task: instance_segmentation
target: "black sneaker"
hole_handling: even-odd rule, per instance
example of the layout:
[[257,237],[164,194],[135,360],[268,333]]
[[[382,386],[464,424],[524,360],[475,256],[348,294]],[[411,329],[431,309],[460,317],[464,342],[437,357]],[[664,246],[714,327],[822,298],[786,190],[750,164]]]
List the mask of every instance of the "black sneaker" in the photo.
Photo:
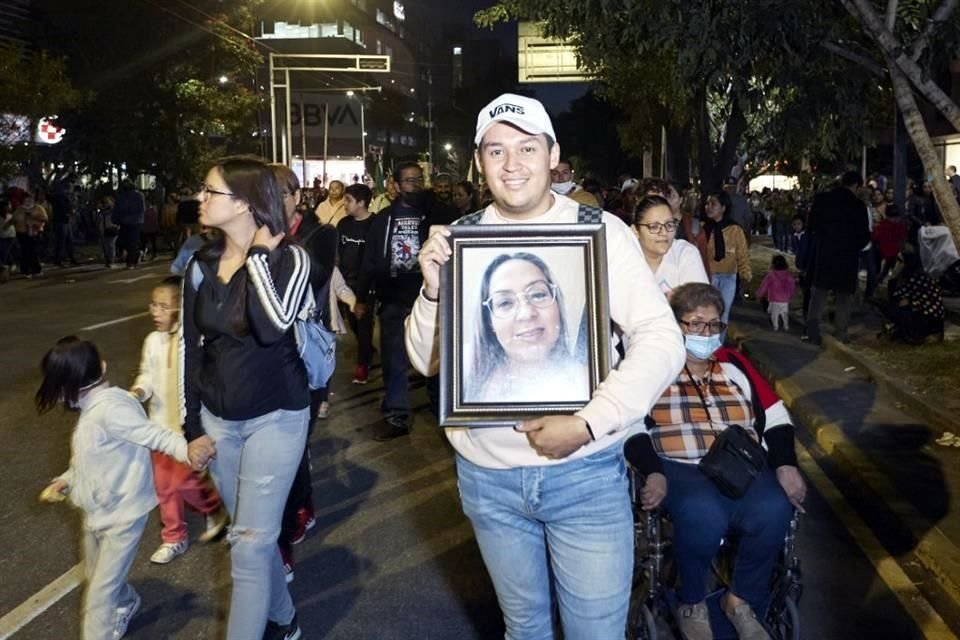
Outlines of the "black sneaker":
[[389,441],[404,436],[409,435],[410,431],[406,416],[394,415],[385,418],[384,423],[384,428],[374,436],[374,440],[380,442]]
[[302,637],[302,632],[298,624],[296,613],[289,624],[283,625],[276,623],[272,621],[268,621],[263,636],[263,640],[300,640]]

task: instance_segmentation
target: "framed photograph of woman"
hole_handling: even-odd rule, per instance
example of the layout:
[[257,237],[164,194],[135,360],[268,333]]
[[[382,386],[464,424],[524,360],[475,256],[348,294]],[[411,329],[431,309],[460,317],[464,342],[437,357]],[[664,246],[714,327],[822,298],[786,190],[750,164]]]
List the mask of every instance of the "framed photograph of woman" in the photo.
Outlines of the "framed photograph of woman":
[[457,225],[450,227],[452,256],[441,271],[440,312],[440,422],[441,426],[482,427],[511,426],[518,421],[553,414],[571,414],[584,406],[610,369],[610,331],[604,234],[602,224],[550,225]]

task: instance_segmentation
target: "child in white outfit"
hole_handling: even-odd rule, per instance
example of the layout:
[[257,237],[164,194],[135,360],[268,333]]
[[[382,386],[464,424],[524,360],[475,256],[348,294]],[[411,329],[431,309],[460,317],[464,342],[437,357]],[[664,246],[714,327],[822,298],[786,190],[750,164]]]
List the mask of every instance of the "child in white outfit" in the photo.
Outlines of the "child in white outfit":
[[126,581],[149,514],[157,502],[152,483],[150,450],[159,450],[183,462],[192,454],[199,466],[213,454],[203,446],[193,446],[192,452],[183,436],[150,422],[139,403],[124,390],[110,385],[104,378],[106,367],[93,343],[72,336],[62,339],[44,356],[41,366],[44,378],[34,400],[41,415],[62,403],[67,409],[79,410],[80,415],[72,437],[72,454],[68,470],[53,480],[40,496],[41,501],[59,502],[67,497],[84,512],[84,549],[87,583],[83,607],[82,640],[120,640],[141,603],[140,597]]
[[[153,289],[149,309],[155,329],[144,341],[140,369],[130,393],[141,402],[148,401],[148,416],[158,424],[179,434],[183,433],[180,412],[178,381],[179,377],[178,330],[181,277],[171,275]],[[151,452],[154,482],[162,525],[161,544],[150,558],[154,564],[167,564],[187,551],[188,545],[188,530],[185,518],[185,503],[205,515],[206,531],[198,537],[202,543],[215,538],[225,526],[227,517],[218,493],[207,477],[161,452]]]

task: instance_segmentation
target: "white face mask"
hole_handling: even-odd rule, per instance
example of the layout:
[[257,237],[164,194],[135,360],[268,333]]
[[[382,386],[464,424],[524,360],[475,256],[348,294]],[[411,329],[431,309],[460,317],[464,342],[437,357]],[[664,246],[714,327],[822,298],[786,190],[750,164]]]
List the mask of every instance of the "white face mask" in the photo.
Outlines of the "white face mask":
[[554,192],[559,194],[564,195],[572,190],[575,186],[575,182],[571,180],[564,182],[556,183],[552,183],[551,188]]

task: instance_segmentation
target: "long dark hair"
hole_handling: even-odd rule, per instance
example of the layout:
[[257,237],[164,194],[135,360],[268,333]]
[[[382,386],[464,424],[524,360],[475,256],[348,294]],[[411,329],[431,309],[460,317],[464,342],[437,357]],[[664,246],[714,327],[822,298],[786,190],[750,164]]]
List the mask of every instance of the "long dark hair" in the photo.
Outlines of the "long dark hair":
[[43,380],[35,395],[35,403],[38,413],[42,414],[52,409],[61,402],[68,406],[75,405],[78,401],[81,390],[98,382],[103,376],[102,360],[96,346],[92,343],[71,335],[60,339],[44,356],[41,362]]
[[520,260],[528,262],[537,267],[543,274],[546,282],[555,287],[557,304],[559,309],[560,327],[557,341],[548,356],[551,360],[570,356],[567,344],[567,331],[562,291],[557,285],[549,268],[543,260],[537,256],[526,252],[519,252],[511,254],[500,254],[488,266],[483,275],[478,303],[480,318],[475,336],[471,383],[475,392],[479,392],[493,373],[506,363],[508,358],[494,331],[491,310],[483,302],[490,297],[490,282],[495,271],[506,262],[513,260]]
[[[270,254],[271,261],[290,245],[289,230],[283,201],[282,186],[278,180],[274,168],[262,158],[250,155],[227,156],[216,161],[212,167],[218,170],[232,196],[247,203],[258,226],[266,225],[274,235],[281,232],[285,234],[276,251]],[[225,250],[226,240],[221,230],[210,228],[206,234],[208,242],[196,252],[197,259],[210,263],[217,262]],[[242,288],[232,309],[227,310],[234,330],[240,335],[247,335],[249,329],[246,317],[246,288]]]

